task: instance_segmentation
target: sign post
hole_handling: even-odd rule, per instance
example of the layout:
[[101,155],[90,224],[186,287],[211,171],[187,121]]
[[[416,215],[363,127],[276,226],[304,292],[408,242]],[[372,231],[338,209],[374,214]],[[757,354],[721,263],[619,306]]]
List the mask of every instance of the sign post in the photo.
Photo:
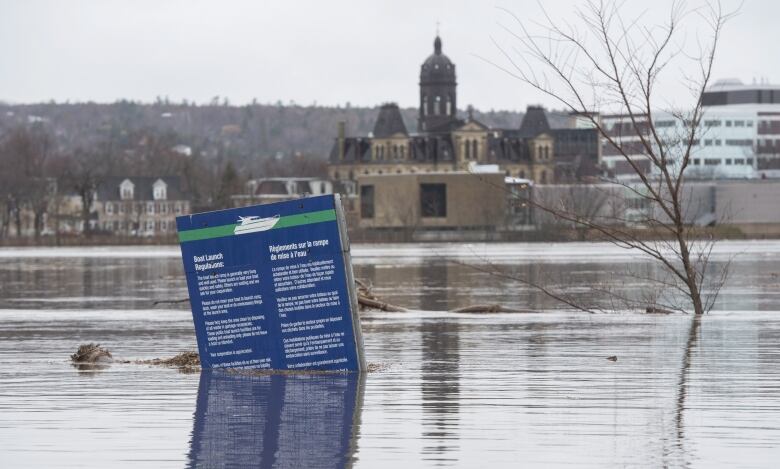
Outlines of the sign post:
[[340,197],[336,194],[177,217],[177,226],[202,367],[287,370],[361,371],[366,369],[346,224]]

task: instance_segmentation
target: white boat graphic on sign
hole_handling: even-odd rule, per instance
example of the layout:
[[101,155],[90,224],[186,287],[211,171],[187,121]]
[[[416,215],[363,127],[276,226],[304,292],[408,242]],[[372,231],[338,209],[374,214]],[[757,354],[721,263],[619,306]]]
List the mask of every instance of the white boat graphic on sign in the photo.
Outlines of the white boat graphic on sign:
[[251,216],[243,217],[239,216],[239,224],[235,227],[234,232],[235,235],[266,231],[272,229],[280,219],[279,214],[274,216],[265,218],[261,218],[257,216]]

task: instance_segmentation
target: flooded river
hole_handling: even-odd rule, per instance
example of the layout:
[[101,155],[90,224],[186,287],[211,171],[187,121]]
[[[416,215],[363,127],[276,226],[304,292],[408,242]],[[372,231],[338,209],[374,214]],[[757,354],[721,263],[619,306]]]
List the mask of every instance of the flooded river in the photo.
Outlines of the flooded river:
[[[379,297],[414,310],[407,313],[367,313],[362,318],[367,358],[385,369],[362,376],[249,376],[215,373],[181,373],[174,369],[132,364],[114,364],[102,370],[78,370],[67,359],[81,342],[100,342],[121,359],[165,358],[196,347],[191,316],[186,304],[153,307],[154,300],[184,298],[187,292],[177,247],[0,249],[0,467],[354,467],[358,468],[439,467],[776,467],[780,450],[780,242],[721,242],[714,256],[715,265],[734,257],[730,278],[712,312],[698,322],[688,315],[593,314],[571,311],[518,281],[484,272],[499,269],[514,275],[536,279],[583,300],[599,300],[596,285],[618,284],[622,293],[639,296],[652,286],[622,274],[629,268],[652,268],[631,253],[602,243],[354,246],[355,276],[372,282]],[[493,303],[531,312],[512,314],[460,314],[443,312],[463,305]]]

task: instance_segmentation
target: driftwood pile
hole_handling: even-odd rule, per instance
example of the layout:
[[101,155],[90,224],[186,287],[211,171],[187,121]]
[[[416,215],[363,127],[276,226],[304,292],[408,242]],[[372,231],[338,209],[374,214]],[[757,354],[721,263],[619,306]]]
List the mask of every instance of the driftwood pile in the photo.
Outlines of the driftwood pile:
[[[375,295],[372,291],[372,284],[356,279],[358,301],[361,311],[370,310],[376,310],[390,312],[405,312],[409,309],[392,304],[382,300]],[[450,311],[456,313],[497,313],[522,312],[518,310],[514,310],[506,308],[498,304],[477,304],[455,309]]]
[[162,359],[158,358],[149,360],[143,360],[137,361],[134,363],[183,368],[200,367],[199,352],[192,351],[188,351],[167,359]]
[[108,363],[113,361],[112,354],[107,349],[100,347],[100,344],[89,343],[81,345],[75,353],[71,355],[71,361],[75,364],[89,364]]
[[357,288],[358,303],[361,311],[366,310],[377,310],[391,312],[404,312],[408,309],[382,301],[375,296],[372,291],[372,286],[358,279],[355,280]]

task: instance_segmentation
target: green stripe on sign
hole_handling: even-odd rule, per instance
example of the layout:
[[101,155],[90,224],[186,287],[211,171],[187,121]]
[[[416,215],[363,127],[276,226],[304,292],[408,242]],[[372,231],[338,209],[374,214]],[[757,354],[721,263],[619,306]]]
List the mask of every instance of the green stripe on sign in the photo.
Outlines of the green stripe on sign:
[[273,228],[274,229],[286,228],[296,226],[336,220],[336,213],[334,209],[328,209],[330,210],[325,210],[281,217],[279,221]]
[[232,224],[230,225],[225,225],[179,232],[179,241],[183,242],[200,240],[214,238],[230,236],[234,235],[234,230],[237,224]]
[[[278,229],[336,220],[336,213],[334,209],[325,210],[281,217],[272,229]],[[233,236],[235,228],[239,224],[231,224],[184,231],[178,233],[180,242],[194,241],[222,237]]]

